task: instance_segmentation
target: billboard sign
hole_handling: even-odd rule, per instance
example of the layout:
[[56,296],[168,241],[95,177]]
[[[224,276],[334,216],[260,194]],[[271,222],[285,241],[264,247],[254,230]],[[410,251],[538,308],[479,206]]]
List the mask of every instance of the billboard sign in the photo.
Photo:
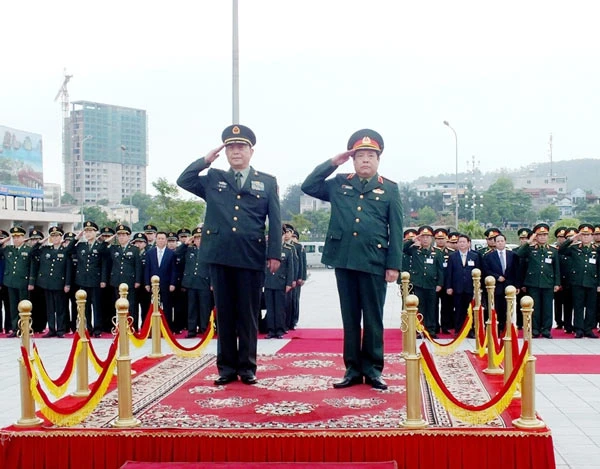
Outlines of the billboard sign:
[[14,129],[0,125],[0,195],[39,198],[43,198],[43,171],[42,148],[42,139],[41,135]]

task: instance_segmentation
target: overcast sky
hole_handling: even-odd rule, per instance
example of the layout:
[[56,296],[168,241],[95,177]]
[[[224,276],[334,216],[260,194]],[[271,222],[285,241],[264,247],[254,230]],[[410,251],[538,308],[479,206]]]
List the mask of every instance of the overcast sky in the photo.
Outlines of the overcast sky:
[[[600,33],[597,1],[509,0],[502,2],[475,1],[239,0],[240,74],[240,122],[252,128],[258,136],[252,166],[277,176],[282,189],[303,179],[319,163],[345,150],[347,139],[356,130],[367,126],[380,132],[386,141],[379,172],[392,180],[407,182],[423,175],[455,172],[455,136],[442,122],[447,119],[458,134],[459,172],[466,171],[473,155],[483,171],[549,161],[548,140],[552,132],[554,161],[600,156]],[[44,135],[44,181],[62,183],[60,103],[53,101],[63,81],[63,67],[73,76],[68,86],[71,100],[86,100],[145,109],[149,119],[149,151],[148,184],[162,176],[173,182],[190,162],[220,144],[221,131],[232,121],[231,86],[231,0],[153,2],[133,0],[94,1],[6,1],[2,8],[0,84],[0,124]],[[224,155],[214,166],[227,168]],[[342,170],[351,171],[350,162]]]

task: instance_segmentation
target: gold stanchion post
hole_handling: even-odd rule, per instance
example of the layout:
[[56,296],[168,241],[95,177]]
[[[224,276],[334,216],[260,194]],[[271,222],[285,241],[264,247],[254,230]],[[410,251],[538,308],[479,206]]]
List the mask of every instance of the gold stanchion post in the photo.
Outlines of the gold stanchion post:
[[[20,427],[36,427],[41,425],[44,421],[35,415],[35,402],[30,387],[30,380],[23,357],[19,357],[20,383],[21,405],[21,417],[14,425]],[[18,304],[19,316],[18,328],[20,332],[21,342],[22,347],[26,349],[30,358],[31,356],[30,338],[32,321],[31,319],[32,303],[27,300],[23,300]],[[30,359],[30,366],[32,366],[33,358]]]
[[483,370],[484,373],[492,375],[499,375],[504,373],[503,370],[494,364],[494,352],[493,348],[495,345],[492,334],[492,328],[497,328],[497,321],[492,322],[492,318],[491,311],[495,308],[494,295],[496,281],[493,276],[487,276],[485,279],[488,303],[488,319],[486,323],[487,347],[488,364],[486,369]]
[[407,328],[408,330],[406,307],[406,302],[408,295],[409,289],[410,273],[405,271],[401,273],[401,288],[402,302],[401,321],[402,343],[402,348],[401,357],[405,357],[407,354]]
[[[507,286],[505,289],[505,293],[507,308],[504,342],[504,359],[503,363],[504,373],[503,382],[506,383],[509,379],[513,371],[512,342],[514,340],[518,340],[517,337],[512,337],[512,327],[516,303],[516,288],[513,286]],[[519,398],[522,396],[518,388],[514,395],[515,398]]]
[[160,280],[159,276],[151,276],[153,313],[151,319],[152,348],[152,352],[147,356],[150,358],[159,358],[165,356],[161,351],[161,333],[160,322],[161,324],[159,286]]
[[546,424],[537,418],[535,410],[535,363],[536,359],[532,353],[532,337],[531,324],[533,308],[533,300],[530,296],[526,296],[521,299],[521,306],[523,317],[523,322],[524,338],[529,346],[528,354],[525,365],[525,368],[521,384],[521,391],[522,395],[521,402],[521,417],[512,422],[515,427],[522,429],[536,429],[545,428]]
[[120,297],[116,302],[119,338],[119,350],[117,359],[118,411],[118,418],[111,424],[115,427],[124,428],[139,426],[141,422],[133,416],[132,407],[131,358],[129,355],[128,318],[129,301]]
[[[472,278],[474,290],[474,297],[473,320],[473,325],[475,333],[475,347],[472,353],[477,354],[479,353],[479,345],[480,347],[478,329],[479,331],[479,317],[478,313],[481,305],[481,270],[476,268],[472,270]],[[462,325],[456,325],[456,327],[460,327]]]
[[86,291],[82,290],[78,290],[75,295],[77,306],[77,315],[78,319],[77,326],[77,330],[80,337],[80,341],[82,345],[81,350],[77,359],[76,367],[77,379],[77,389],[72,395],[76,397],[87,397],[90,393],[89,386],[88,365],[89,341],[86,335],[86,322],[85,311],[87,295]]
[[407,417],[405,421],[401,422],[402,427],[415,429],[424,428],[429,424],[422,418],[421,405],[420,366],[420,355],[416,349],[416,315],[419,301],[416,295],[408,295],[406,299],[407,325],[407,353],[405,357],[406,365],[406,392],[407,400],[406,404],[407,412]]

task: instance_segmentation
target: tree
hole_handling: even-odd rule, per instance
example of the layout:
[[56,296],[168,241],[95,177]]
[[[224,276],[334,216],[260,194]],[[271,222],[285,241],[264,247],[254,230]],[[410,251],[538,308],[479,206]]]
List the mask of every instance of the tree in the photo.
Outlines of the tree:
[[65,192],[62,196],[61,199],[61,204],[68,205],[74,205],[78,202],[77,201],[70,193]]
[[301,188],[301,184],[299,183],[288,187],[284,196],[281,202],[281,215],[282,219],[290,218],[294,215],[300,213],[300,198],[302,194]]
[[428,206],[426,206],[419,210],[419,225],[430,225],[435,223],[437,219],[437,215],[435,210]]
[[309,221],[310,225],[307,229],[310,231],[305,232],[310,240],[315,241],[324,240],[326,236],[328,228],[329,223],[330,213],[328,210],[319,210],[315,211],[307,211],[303,213],[304,217]]
[[153,199],[151,204],[146,211],[149,221],[156,225],[160,230],[169,231],[175,231],[183,227],[191,228],[197,226],[203,219],[205,211],[205,203],[190,200],[184,201],[177,198],[179,192],[175,184],[171,184],[164,178],[160,178],[152,184],[158,193]]
[[539,211],[538,216],[539,219],[544,221],[549,224],[551,224],[560,218],[560,211],[557,207],[553,205],[549,205]]
[[[138,209],[138,214],[139,221],[132,226],[132,230],[137,231],[141,231],[143,227],[150,218],[147,212],[148,208],[153,204],[153,198],[149,195],[138,192],[132,195],[131,200],[132,205]],[[129,197],[125,197],[121,203],[124,205],[129,205],[130,201]]]
[[478,221],[472,220],[473,221],[459,223],[458,232],[466,234],[472,239],[478,239],[484,237],[484,229]]
[[483,205],[480,209],[482,222],[493,224],[499,228],[505,228],[509,223],[532,224],[535,220],[535,214],[532,209],[531,196],[521,191],[516,191],[511,180],[505,177],[501,177],[484,192]]
[[600,205],[594,205],[589,207],[580,214],[580,218],[585,221],[592,224],[600,224]]
[[101,209],[97,206],[89,206],[83,208],[84,218],[87,221],[92,221],[96,223],[100,228],[104,226],[109,226],[113,227],[117,225],[117,220],[113,220],[109,218],[107,214]]
[[109,200],[107,199],[101,199],[96,202],[97,205],[106,206],[110,205],[109,204]]

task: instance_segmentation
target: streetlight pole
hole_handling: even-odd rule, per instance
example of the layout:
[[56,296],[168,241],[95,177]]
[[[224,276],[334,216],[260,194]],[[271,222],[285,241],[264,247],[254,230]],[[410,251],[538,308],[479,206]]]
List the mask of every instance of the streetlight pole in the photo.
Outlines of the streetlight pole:
[[79,168],[81,172],[80,176],[81,185],[80,190],[81,188],[81,203],[80,201],[81,207],[80,209],[81,213],[81,228],[83,229],[85,219],[84,214],[85,190],[85,186],[84,153],[84,143],[89,140],[93,139],[93,135],[87,135],[81,139],[80,146],[80,161]]
[[453,132],[455,140],[455,198],[456,196],[455,205],[455,228],[458,229],[459,210],[458,179],[458,143],[457,134],[454,128],[450,125],[448,121],[443,121],[443,124],[447,126]]
[[[133,229],[132,220],[132,188],[130,184],[128,188],[129,196],[129,225],[130,229]],[[122,155],[122,186],[123,184],[123,177],[125,165],[124,166],[125,159],[125,155],[127,151],[127,147],[125,145],[121,145]]]

